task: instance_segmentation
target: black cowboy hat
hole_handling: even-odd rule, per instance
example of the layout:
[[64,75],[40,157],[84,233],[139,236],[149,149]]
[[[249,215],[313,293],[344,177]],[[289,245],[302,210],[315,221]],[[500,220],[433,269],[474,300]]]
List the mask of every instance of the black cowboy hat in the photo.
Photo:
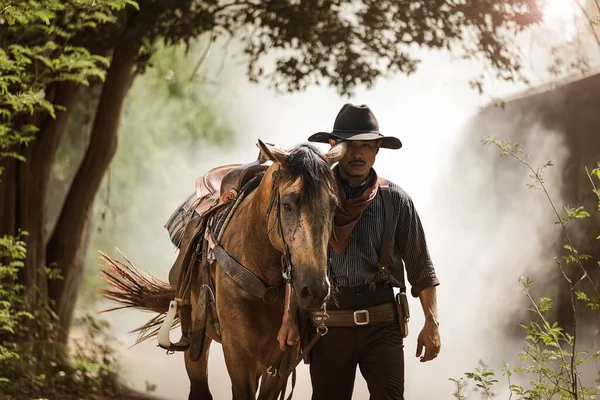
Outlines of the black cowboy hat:
[[398,149],[402,147],[402,143],[398,138],[391,136],[385,136],[380,133],[378,123],[373,113],[367,105],[356,106],[352,104],[348,103],[342,107],[335,120],[334,127],[332,132],[319,132],[310,136],[308,140],[312,142],[329,143],[329,139],[356,140],[382,140],[382,148]]

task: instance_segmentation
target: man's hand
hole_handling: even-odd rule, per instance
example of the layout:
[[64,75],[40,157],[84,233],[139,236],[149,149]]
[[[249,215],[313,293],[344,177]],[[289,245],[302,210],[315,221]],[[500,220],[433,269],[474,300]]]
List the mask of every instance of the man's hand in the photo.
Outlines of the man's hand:
[[297,306],[293,288],[291,284],[287,282],[286,286],[285,299],[285,306],[282,320],[282,324],[278,333],[277,338],[281,351],[285,351],[286,346],[292,346],[299,341],[299,332],[297,322]]
[[[420,361],[424,362],[432,360],[437,357],[441,347],[440,337],[438,329],[437,312],[437,307],[436,290],[435,286],[430,286],[420,291],[419,296],[423,309],[425,317],[425,324],[417,339],[417,344],[416,357],[420,357]],[[425,352],[423,354],[423,348],[425,348]]]
[[[420,357],[420,361],[424,362],[432,360],[437,357],[441,348],[441,344],[437,321],[426,321],[425,324],[418,337],[417,344],[416,357]],[[423,354],[423,348],[425,349]]]
[[286,345],[291,346],[295,345],[299,340],[299,332],[297,324],[293,317],[284,317],[277,338],[281,351],[285,351]]

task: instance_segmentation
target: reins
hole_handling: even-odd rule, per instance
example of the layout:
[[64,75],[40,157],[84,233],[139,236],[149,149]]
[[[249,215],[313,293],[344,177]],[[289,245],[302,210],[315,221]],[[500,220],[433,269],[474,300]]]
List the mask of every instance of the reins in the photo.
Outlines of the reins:
[[287,383],[290,373],[292,374],[292,388],[287,400],[291,400],[293,395],[296,381],[296,368],[306,354],[307,356],[311,350],[320,338],[328,333],[328,329],[325,323],[329,316],[327,313],[325,303],[323,306],[323,317],[320,324],[316,328],[316,332],[310,342],[300,350],[300,354],[291,362],[289,368],[281,372],[282,365],[285,365],[284,360],[288,359],[291,356],[293,347],[287,345],[285,350],[281,352],[276,361],[266,370],[269,377],[273,378],[279,375],[282,378],[278,385],[280,392],[279,400],[284,400],[287,387]]

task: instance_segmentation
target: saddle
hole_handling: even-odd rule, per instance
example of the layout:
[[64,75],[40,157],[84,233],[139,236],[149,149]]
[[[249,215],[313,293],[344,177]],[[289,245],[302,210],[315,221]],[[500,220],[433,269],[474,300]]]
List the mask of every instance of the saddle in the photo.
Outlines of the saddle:
[[248,181],[269,167],[270,161],[263,152],[259,150],[259,155],[255,161],[245,164],[227,164],[218,166],[211,169],[205,174],[196,179],[195,186],[195,193],[191,194],[173,213],[169,218],[165,226],[169,233],[172,243],[179,248],[182,240],[185,227],[192,217],[196,215],[203,217],[227,204],[233,200]]
[[[170,351],[186,351],[192,344],[192,360],[201,354],[205,328],[209,320],[207,310],[214,307],[214,296],[210,276],[207,276],[207,271],[197,271],[198,260],[196,254],[207,227],[207,221],[229,204],[237,197],[238,193],[250,180],[268,169],[271,160],[260,150],[257,159],[249,164],[228,164],[215,167],[195,181],[195,193],[191,194],[175,211],[169,218],[165,226],[169,233],[172,242],[180,251],[178,256],[169,273],[169,282],[176,292],[176,297],[171,303],[167,314],[158,334],[159,345]],[[199,280],[204,282],[201,288],[207,289],[200,293],[194,332],[191,331],[192,320],[189,289],[192,283]],[[170,342],[169,332],[177,313],[179,314],[183,335],[177,343]],[[218,322],[213,325],[213,331],[220,337]],[[208,298],[209,292],[213,294],[212,300]],[[211,310],[213,315],[217,313]]]

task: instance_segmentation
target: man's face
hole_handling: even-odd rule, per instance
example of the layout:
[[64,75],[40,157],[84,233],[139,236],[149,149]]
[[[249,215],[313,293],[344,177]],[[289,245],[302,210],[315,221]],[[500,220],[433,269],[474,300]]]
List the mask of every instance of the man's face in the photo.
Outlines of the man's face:
[[[346,176],[356,178],[365,177],[369,172],[375,161],[376,156],[381,146],[381,140],[370,140],[368,141],[349,141],[347,150],[343,158],[339,162],[339,168]],[[340,141],[339,139],[337,140],[330,140],[330,144],[334,145]]]

